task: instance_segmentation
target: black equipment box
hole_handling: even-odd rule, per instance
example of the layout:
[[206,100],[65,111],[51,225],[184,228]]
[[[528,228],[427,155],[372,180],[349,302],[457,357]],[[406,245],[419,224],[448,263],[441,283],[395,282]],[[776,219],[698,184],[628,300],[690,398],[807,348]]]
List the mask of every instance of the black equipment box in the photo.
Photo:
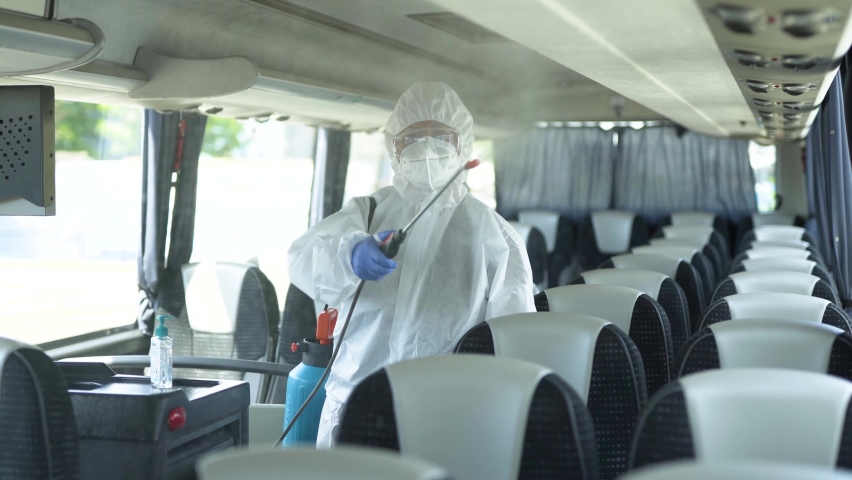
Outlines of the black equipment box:
[[164,480],[195,479],[194,465],[203,456],[248,442],[248,409],[250,402],[249,384],[245,382],[218,380],[174,379],[172,389],[156,389],[151,386],[149,377],[119,375],[103,363],[56,362],[68,383],[80,439],[81,479]]

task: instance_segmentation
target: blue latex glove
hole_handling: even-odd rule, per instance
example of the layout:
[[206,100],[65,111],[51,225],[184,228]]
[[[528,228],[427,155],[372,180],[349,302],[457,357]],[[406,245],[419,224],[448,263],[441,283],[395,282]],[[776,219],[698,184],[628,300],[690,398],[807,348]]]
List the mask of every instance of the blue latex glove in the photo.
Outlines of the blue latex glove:
[[[354,271],[357,276],[364,280],[374,281],[379,280],[393,271],[398,266],[393,260],[386,257],[379,248],[379,243],[371,236],[356,244],[352,251],[351,258],[351,264]],[[383,241],[394,231],[388,230],[378,234],[379,238]]]

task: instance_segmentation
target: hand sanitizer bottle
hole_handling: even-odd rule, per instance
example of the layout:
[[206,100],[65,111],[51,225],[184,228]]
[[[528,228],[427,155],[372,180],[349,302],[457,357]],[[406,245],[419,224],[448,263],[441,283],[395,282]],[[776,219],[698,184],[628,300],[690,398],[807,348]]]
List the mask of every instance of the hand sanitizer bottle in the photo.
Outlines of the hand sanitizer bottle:
[[168,335],[168,331],[164,321],[173,319],[173,316],[162,315],[157,317],[158,325],[155,330],[154,335],[151,339],[150,360],[150,371],[151,383],[154,388],[168,389],[172,387],[173,374],[172,371],[172,349],[173,341]]

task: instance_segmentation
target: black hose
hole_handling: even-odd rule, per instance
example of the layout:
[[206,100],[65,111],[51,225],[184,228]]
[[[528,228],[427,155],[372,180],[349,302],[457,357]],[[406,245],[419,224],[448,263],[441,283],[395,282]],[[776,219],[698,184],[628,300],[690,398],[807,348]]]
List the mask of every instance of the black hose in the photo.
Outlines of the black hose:
[[337,357],[353,313],[356,305],[366,281],[362,279],[355,292],[352,303],[338,338],[331,358],[320,379],[308,397],[290,421],[273,447],[273,450],[277,449],[282,443],[297,421],[318,392],[323,386]]

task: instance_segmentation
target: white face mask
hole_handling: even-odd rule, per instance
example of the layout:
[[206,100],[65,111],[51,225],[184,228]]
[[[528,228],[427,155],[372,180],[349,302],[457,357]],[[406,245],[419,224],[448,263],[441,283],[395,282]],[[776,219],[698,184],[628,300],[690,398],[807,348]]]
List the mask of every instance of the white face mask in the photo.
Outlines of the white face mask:
[[406,179],[417,187],[426,190],[432,190],[443,187],[447,183],[459,166],[458,149],[450,143],[431,137],[424,137],[423,139],[405,148],[399,156],[400,174]]

